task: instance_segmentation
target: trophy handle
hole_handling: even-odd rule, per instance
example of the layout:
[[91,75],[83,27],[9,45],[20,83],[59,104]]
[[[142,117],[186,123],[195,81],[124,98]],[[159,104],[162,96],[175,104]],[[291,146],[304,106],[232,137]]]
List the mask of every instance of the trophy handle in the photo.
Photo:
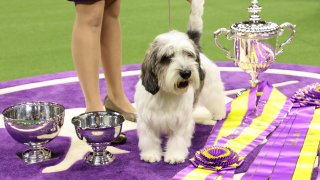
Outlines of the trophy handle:
[[291,30],[291,34],[289,38],[283,43],[279,46],[279,50],[276,52],[276,56],[277,56],[283,52],[283,50],[284,46],[290,43],[294,37],[295,35],[295,28],[296,26],[290,23],[286,22],[282,24],[279,26],[283,31],[285,28],[289,28]]
[[75,116],[77,117],[73,117],[72,120],[72,124],[76,125],[75,126],[75,130],[76,134],[80,140],[83,140],[83,138],[79,131],[79,127],[78,126],[73,123],[75,123],[79,121],[79,116]]
[[225,32],[227,39],[230,32],[230,30],[228,30],[225,28],[221,28],[219,29],[218,30],[214,32],[214,41],[217,46],[217,47],[226,52],[226,57],[229,59],[234,61],[234,58],[232,57],[231,56],[230,50],[221,45],[218,40],[220,35]]
[[83,140],[83,136],[80,134],[79,129],[80,128],[75,127],[76,134],[80,140]]

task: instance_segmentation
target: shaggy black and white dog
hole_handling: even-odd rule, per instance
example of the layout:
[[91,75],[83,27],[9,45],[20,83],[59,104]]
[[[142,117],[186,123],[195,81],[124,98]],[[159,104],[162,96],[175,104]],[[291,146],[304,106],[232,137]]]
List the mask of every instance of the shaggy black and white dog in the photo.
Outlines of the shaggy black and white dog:
[[[226,112],[224,98],[224,87],[220,77],[220,73],[216,65],[200,52],[200,47],[199,43],[202,31],[202,18],[204,6],[204,0],[192,0],[191,13],[189,19],[189,25],[187,33],[172,31],[158,35],[151,44],[146,54],[142,67],[141,78],[136,86],[135,101],[138,116],[137,123],[137,128],[139,139],[140,159],[149,162],[159,162],[164,155],[164,161],[171,164],[184,162],[188,154],[188,149],[191,144],[191,140],[194,130],[195,122],[192,117],[192,111],[197,106],[203,106],[207,108],[214,120],[224,119]],[[164,154],[161,147],[161,134],[168,134],[168,140]]]

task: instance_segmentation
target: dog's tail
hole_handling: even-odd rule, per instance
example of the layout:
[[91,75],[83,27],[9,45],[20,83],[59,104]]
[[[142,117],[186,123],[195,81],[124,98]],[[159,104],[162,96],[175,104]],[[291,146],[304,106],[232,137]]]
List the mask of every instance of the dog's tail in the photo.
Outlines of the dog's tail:
[[189,17],[189,23],[187,33],[190,39],[194,41],[195,44],[199,47],[200,47],[200,39],[202,34],[203,24],[202,16],[204,11],[204,1],[206,0],[192,0],[190,16]]

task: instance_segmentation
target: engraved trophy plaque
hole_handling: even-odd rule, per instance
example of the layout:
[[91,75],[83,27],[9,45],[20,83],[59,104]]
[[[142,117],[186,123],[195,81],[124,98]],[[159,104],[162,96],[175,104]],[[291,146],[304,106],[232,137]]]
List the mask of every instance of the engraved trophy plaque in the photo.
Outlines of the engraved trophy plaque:
[[[258,5],[258,0],[252,0],[251,6],[249,6],[248,10],[251,14],[249,21],[242,22],[231,25],[231,30],[224,28],[218,29],[214,34],[214,41],[217,46],[221,49],[226,52],[227,58],[233,61],[235,65],[239,67],[251,76],[251,80],[249,81],[252,87],[256,86],[257,83],[259,83],[259,74],[267,70],[271,64],[275,61],[276,57],[283,52],[283,49],[285,45],[289,44],[294,37],[295,33],[295,25],[287,22],[282,24],[278,26],[277,23],[262,21],[259,14],[262,8],[262,7]],[[219,35],[225,34],[228,40],[233,40],[234,44],[233,48],[234,54],[232,55],[230,51],[219,43]],[[283,43],[278,46],[278,37],[281,36],[286,28],[291,29],[291,34],[289,38]]]

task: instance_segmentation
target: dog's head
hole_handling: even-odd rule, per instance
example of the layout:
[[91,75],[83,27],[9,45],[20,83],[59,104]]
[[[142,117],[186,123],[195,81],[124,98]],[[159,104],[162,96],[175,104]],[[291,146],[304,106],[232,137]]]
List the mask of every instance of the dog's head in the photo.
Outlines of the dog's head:
[[200,66],[200,59],[199,55],[200,51],[191,39],[184,33],[176,31],[171,31],[157,36],[148,49],[143,62],[141,75],[142,83],[146,90],[154,95],[161,89],[166,92],[177,94],[181,94],[187,91],[188,87],[192,86],[196,89],[198,89],[200,85],[200,81],[204,80],[204,73]]

